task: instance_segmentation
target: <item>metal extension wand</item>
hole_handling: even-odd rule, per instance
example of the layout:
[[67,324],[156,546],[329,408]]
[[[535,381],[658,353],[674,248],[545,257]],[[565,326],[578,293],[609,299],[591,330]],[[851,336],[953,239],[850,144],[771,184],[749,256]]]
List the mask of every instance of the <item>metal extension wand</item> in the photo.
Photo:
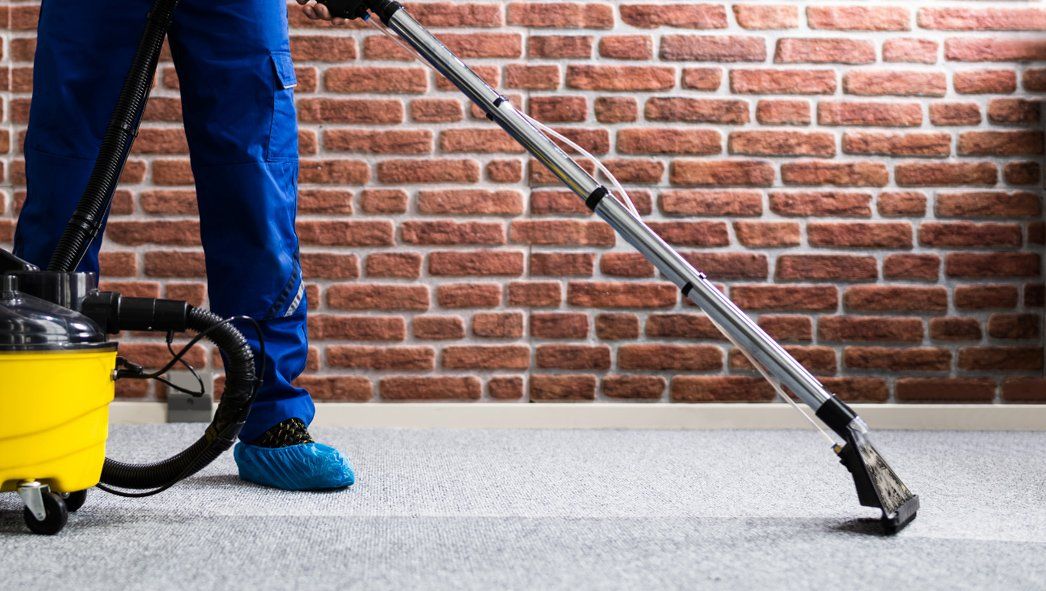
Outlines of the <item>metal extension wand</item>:
[[454,85],[585,202],[587,206],[647,259],[688,298],[700,308],[786,399],[789,391],[816,412],[816,416],[844,440],[833,448],[853,476],[861,504],[881,509],[883,526],[891,533],[903,527],[914,518],[919,506],[918,498],[908,490],[871,444],[867,436],[867,427],[849,406],[827,391],[821,383],[714,285],[585,170],[562,150],[504,97],[485,82],[394,0],[320,0],[335,17],[368,19],[372,11],[389,28]]

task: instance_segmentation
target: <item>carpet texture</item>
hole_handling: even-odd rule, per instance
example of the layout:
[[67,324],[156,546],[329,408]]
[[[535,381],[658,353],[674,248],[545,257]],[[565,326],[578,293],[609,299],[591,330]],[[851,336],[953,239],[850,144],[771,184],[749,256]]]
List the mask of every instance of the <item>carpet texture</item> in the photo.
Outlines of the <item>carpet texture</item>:
[[[197,476],[152,499],[124,500],[95,491],[59,537],[30,536],[23,527],[17,495],[0,495],[0,566],[5,588],[98,589],[293,589],[470,589],[723,588],[870,589],[1043,588],[1046,584],[1046,433],[877,433],[878,447],[923,503],[917,520],[897,537],[884,538],[864,519],[876,513],[858,506],[852,482],[823,440],[811,432],[320,430],[314,435],[347,451],[358,471],[358,482],[351,490],[335,493],[288,493],[238,482],[230,453]],[[202,426],[113,427],[111,456],[141,462],[185,446],[202,431]]]

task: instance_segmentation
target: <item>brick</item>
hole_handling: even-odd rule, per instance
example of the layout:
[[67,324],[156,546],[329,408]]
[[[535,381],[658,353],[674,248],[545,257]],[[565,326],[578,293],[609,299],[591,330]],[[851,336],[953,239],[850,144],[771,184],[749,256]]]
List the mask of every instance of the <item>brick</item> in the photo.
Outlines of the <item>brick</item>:
[[354,376],[311,376],[307,375],[300,377],[295,381],[295,385],[307,389],[314,400],[325,401],[358,402],[366,402],[372,400],[372,385],[370,379]]
[[675,76],[672,68],[647,66],[573,65],[569,65],[566,71],[566,84],[568,88],[585,90],[620,91],[649,91],[668,90],[674,86]]
[[835,139],[832,134],[823,132],[765,131],[735,131],[730,133],[728,143],[728,149],[731,154],[765,156],[810,156],[831,157],[835,155]]
[[849,64],[867,64],[876,62],[875,45],[871,41],[845,38],[783,38],[778,40],[774,57],[774,63],[826,63]]
[[789,286],[767,285],[744,285],[732,287],[730,294],[731,299],[739,306],[747,310],[776,310],[803,311],[833,311],[837,309],[838,291],[835,286]]
[[468,33],[443,33],[436,36],[451,51],[462,58],[517,58],[522,56],[522,36],[515,33],[483,33],[472,32]]
[[406,337],[406,323],[402,317],[390,316],[385,317],[320,315],[314,314],[309,317],[309,337],[314,340],[395,341],[403,341]]
[[390,130],[376,131],[354,130],[325,130],[323,134],[323,146],[328,150],[334,151],[379,154],[427,154],[432,152],[433,141],[431,131],[425,130]]
[[417,378],[398,377],[381,379],[379,383],[379,388],[382,398],[389,400],[478,400],[482,394],[482,385],[479,379],[475,377],[429,377]]
[[292,35],[290,38],[292,55],[296,62],[307,61],[334,62],[342,62],[356,59],[357,55],[356,40],[352,38],[341,38],[325,36],[303,35]]
[[917,18],[920,27],[928,29],[977,31],[1034,30],[1046,30],[1046,10],[1031,7],[1003,8],[999,7],[987,8],[970,8],[962,7],[934,8],[926,7],[918,9]]
[[551,220],[517,220],[510,225],[509,237],[512,242],[518,244],[545,245],[612,246],[615,242],[615,235],[612,229],[602,222],[563,221]]
[[1041,106],[1039,102],[1022,99],[994,99],[989,102],[988,115],[989,121],[998,124],[1031,124],[1038,123],[1041,119]]
[[693,246],[725,246],[729,244],[729,238],[726,224],[722,222],[712,222],[651,222],[647,225],[668,243],[676,245]]
[[610,348],[604,345],[593,346],[571,345],[538,345],[536,355],[536,367],[544,369],[606,370],[610,368],[611,360]]
[[892,38],[884,41],[882,47],[883,62],[935,64],[938,58],[939,43],[932,40],[916,38]]
[[953,83],[955,91],[960,94],[1003,94],[1015,92],[1016,86],[1016,73],[1011,70],[1004,70],[992,69],[990,70],[973,70],[956,72],[953,77]]
[[844,367],[855,369],[901,371],[947,372],[950,367],[951,363],[951,352],[945,349],[926,347],[889,348],[885,347],[846,347],[843,352]]
[[377,164],[378,178],[381,182],[393,184],[406,183],[474,183],[479,181],[479,164],[473,160],[457,160],[444,158],[433,160],[386,160]]
[[516,282],[509,284],[508,299],[508,305],[513,306],[538,307],[554,307],[559,306],[562,300],[562,290],[559,283],[549,282]]
[[361,192],[360,201],[360,207],[364,212],[372,214],[390,214],[405,213],[407,209],[408,198],[406,193],[401,190],[389,190],[369,189]]
[[1024,339],[1037,339],[1041,334],[1041,314],[1023,313],[1021,314],[994,314],[989,318],[988,327],[988,334],[994,338],[1015,340]]
[[460,317],[452,316],[417,316],[412,321],[412,329],[414,338],[424,340],[452,340],[464,338],[465,334],[464,323]]
[[605,377],[602,381],[602,391],[604,396],[613,399],[628,399],[657,400],[661,398],[666,386],[666,380],[658,376],[634,375],[616,375]]
[[827,70],[735,69],[730,71],[730,85],[733,92],[741,94],[797,94],[802,95],[833,94],[836,90],[836,76],[834,71]]
[[617,137],[617,151],[622,154],[668,154],[709,155],[721,153],[722,138],[717,130],[697,129],[638,128],[618,130]]
[[895,385],[895,394],[898,401],[905,402],[912,402],[985,403],[990,402],[995,398],[996,385],[993,380],[984,378],[900,378]]
[[775,177],[774,168],[766,161],[735,161],[684,160],[680,159],[672,162],[670,176],[671,184],[685,186],[738,186],[767,187],[772,185]]
[[696,29],[724,29],[728,27],[726,12],[723,6],[711,4],[678,3],[665,5],[641,4],[627,4],[621,5],[620,10],[622,21],[637,28],[646,28],[669,27]]
[[979,322],[976,318],[962,317],[931,317],[929,326],[931,339],[938,341],[954,342],[961,341],[978,341],[983,337]]
[[1015,277],[1036,277],[1041,275],[1041,258],[1038,253],[1030,252],[1016,252],[1010,253],[1001,252],[997,253],[950,253],[945,258],[945,274],[950,277],[967,278]]
[[1002,398],[1007,402],[1017,403],[1024,402],[1036,403],[1041,402],[1046,398],[1046,379],[1042,378],[1028,377],[1014,377],[1005,379],[1002,385]]
[[416,279],[420,277],[421,272],[422,256],[417,253],[375,253],[367,256],[365,267],[368,278],[393,278]]
[[593,46],[593,38],[589,36],[543,35],[536,35],[528,37],[528,56],[532,58],[565,59],[587,59],[591,57]]
[[350,160],[302,160],[299,164],[299,182],[306,183],[348,185],[363,185],[370,179],[369,167],[365,162]]
[[670,397],[673,402],[686,402],[690,403],[707,402],[767,402],[773,400],[775,396],[775,392],[772,386],[762,378],[758,378],[738,376],[680,376],[673,378],[670,388]]
[[639,253],[604,253],[600,259],[600,272],[605,275],[617,277],[645,278],[655,276],[656,268]]
[[844,293],[843,304],[847,311],[858,312],[944,313],[947,309],[948,297],[946,289],[942,287],[886,286],[849,286]]
[[817,112],[820,125],[838,126],[912,127],[916,127],[920,125],[923,119],[922,108],[919,103],[855,102],[850,101],[823,101],[818,104]]
[[1042,201],[1039,195],[1031,192],[1011,192],[968,191],[970,192],[947,193],[943,192],[937,194],[935,212],[938,217],[969,217],[973,218],[986,217],[1016,218],[1041,216],[1042,210]]
[[595,376],[589,375],[531,375],[529,382],[530,399],[534,401],[595,400],[597,381]]
[[527,369],[530,365],[530,347],[519,345],[505,345],[503,346],[448,346],[444,348],[441,357],[441,367],[448,369]]
[[[783,347],[793,358],[809,371],[817,375],[834,375],[838,370],[835,352],[833,348],[827,347],[790,345]],[[738,349],[730,349],[728,364],[731,370],[754,372],[755,368],[743,352]]]
[[597,97],[594,102],[594,111],[597,120],[604,123],[614,123],[635,121],[638,116],[638,109],[636,100],[632,98],[606,97]]
[[656,184],[661,182],[665,171],[665,166],[664,162],[638,159],[609,159],[602,162],[621,183],[644,184]]
[[352,203],[353,195],[351,191],[323,189],[308,189],[299,191],[298,198],[298,213],[335,214],[351,214],[353,210]]
[[199,226],[198,222],[182,221],[177,222],[163,221],[110,221],[106,229],[106,238],[118,244],[133,246],[151,244],[155,244],[175,246],[194,246],[199,245]]
[[410,102],[409,112],[412,121],[423,123],[457,122],[463,119],[462,105],[459,101],[451,99],[417,99]]
[[783,255],[778,258],[776,270],[776,279],[780,281],[859,281],[874,280],[878,277],[877,264],[874,257],[866,256],[822,255]]
[[881,193],[878,198],[877,207],[880,214],[885,217],[921,217],[925,215],[927,198],[924,193],[916,191],[890,191]]
[[975,103],[935,103],[930,105],[930,120],[934,125],[945,126],[976,125],[981,122],[980,106]]
[[964,348],[959,351],[958,362],[959,369],[970,371],[990,371],[994,372],[1010,370],[1015,371],[1034,371],[1043,369],[1043,348],[1039,346],[1027,346],[1021,347],[1013,346],[1011,347],[972,347]]
[[862,155],[901,156],[924,156],[945,157],[951,155],[951,134],[942,132],[905,133],[847,132],[843,134],[842,148],[844,153]]
[[773,248],[795,246],[799,246],[801,232],[798,224],[790,222],[734,222],[735,235],[740,243],[750,248]]
[[333,345],[327,347],[327,362],[331,367],[351,369],[365,369],[381,371],[417,371],[432,370],[435,366],[435,352],[429,347],[377,347],[363,346]]
[[305,98],[297,100],[297,109],[299,121],[310,123],[323,123],[384,124],[401,123],[404,119],[404,109],[401,101],[392,99],[351,99],[329,98]]
[[939,256],[930,254],[890,254],[883,260],[883,279],[897,279],[935,282],[939,279],[941,261]]
[[813,29],[845,30],[852,31],[905,31],[911,28],[908,9],[900,6],[876,6],[809,6],[806,10],[808,26]]
[[1013,185],[1034,185],[1039,183],[1042,177],[1040,164],[1031,160],[1026,162],[1009,162],[1004,165],[1004,179],[1006,183]]
[[880,317],[874,316],[864,317],[828,316],[818,320],[818,337],[820,341],[851,342],[880,342],[921,343],[923,338],[923,323],[921,319],[911,318]]
[[601,313],[596,316],[596,334],[599,339],[606,340],[625,340],[638,338],[639,334],[639,318],[632,314],[608,313]]
[[759,100],[756,107],[756,120],[763,125],[808,125],[811,121],[811,111],[809,102],[802,100]]
[[962,310],[999,309],[1011,309],[1017,306],[1018,298],[1018,292],[1016,287],[1011,285],[960,285],[955,288],[954,301],[956,308]]
[[523,380],[519,377],[499,377],[488,380],[488,395],[495,400],[517,400],[523,397]]
[[1024,286],[1024,302],[1026,307],[1044,307],[1046,304],[1046,285],[1041,283],[1037,284],[1028,284]]
[[972,38],[960,38],[956,37],[946,39],[944,49],[946,60],[962,62],[1006,62],[1037,61],[1046,60],[1046,42],[1038,39],[1019,39],[988,37]]
[[330,287],[327,291],[327,302],[332,308],[346,310],[411,310],[420,311],[427,310],[429,306],[429,296],[427,287],[411,285],[356,285],[342,284]]
[[464,276],[518,276],[524,273],[524,256],[523,252],[507,251],[441,251],[430,253],[428,261],[428,267],[430,275],[459,277]]
[[539,65],[511,64],[505,67],[505,80],[504,84],[506,88],[536,90],[552,90],[558,88],[560,84],[561,74],[559,66],[543,64]]
[[1029,68],[1024,71],[1022,75],[1022,87],[1029,92],[1042,92],[1046,91],[1046,68]]
[[573,306],[588,308],[662,308],[674,306],[678,300],[678,290],[673,285],[665,283],[625,283],[603,282],[570,282],[568,286],[568,303]]
[[895,165],[895,179],[897,184],[904,187],[937,186],[994,185],[997,181],[997,168],[992,162],[906,162]]
[[522,179],[522,163],[518,161],[508,160],[491,160],[485,167],[488,179],[492,182],[501,183],[519,183]]
[[648,317],[645,327],[645,333],[647,337],[656,338],[665,338],[691,340],[725,340],[720,332],[707,316],[692,314],[656,314]]
[[507,6],[507,23],[511,25],[538,28],[592,28],[605,29],[613,26],[613,14],[610,6],[602,4],[569,2],[544,3],[512,2]]
[[138,266],[135,252],[103,252],[99,254],[100,276],[113,277],[134,277],[138,272]]
[[472,316],[472,332],[476,337],[491,338],[517,339],[523,337],[523,317],[522,313],[511,312],[513,313],[478,313]]
[[1005,224],[991,223],[979,224],[968,222],[951,222],[947,223],[925,222],[920,226],[919,235],[919,241],[922,245],[947,248],[966,247],[978,247],[989,248],[995,246],[1004,246],[1019,247],[1022,242],[1021,227],[1016,224]]
[[302,243],[309,245],[332,246],[389,246],[394,243],[392,223],[382,221],[332,221],[304,220],[297,223],[297,232]]
[[957,149],[958,155],[969,156],[1004,156],[1037,155],[1043,153],[1043,133],[1039,131],[983,131],[981,132],[965,132],[960,134]]
[[698,68],[690,68],[684,67],[681,78],[680,83],[683,88],[702,91],[711,91],[718,90],[722,83],[723,71],[721,68],[702,67]]
[[817,247],[842,247],[907,249],[912,247],[913,235],[911,224],[906,223],[824,222],[810,222],[807,227],[809,245]]
[[465,190],[424,190],[418,192],[417,199],[418,209],[420,213],[431,215],[518,215],[523,213],[522,197],[517,191]]
[[780,4],[776,5],[748,4],[734,4],[733,9],[736,19],[741,28],[756,30],[768,30],[797,28],[799,24],[799,12],[797,6]]
[[584,339],[588,336],[589,326],[588,316],[584,314],[551,312],[543,313],[532,313],[529,320],[530,334],[531,338],[548,339]]
[[767,54],[765,43],[761,37],[749,36],[694,35],[664,35],[661,40],[659,56],[664,61],[697,61],[732,62],[761,62],[766,60]]
[[354,279],[359,277],[359,261],[357,256],[352,254],[318,253],[306,252],[301,255],[301,263],[304,276],[310,279]]
[[888,181],[888,172],[884,164],[873,162],[859,162],[847,163],[824,161],[806,161],[802,162],[788,162],[781,165],[781,176],[785,184],[810,186],[825,185],[844,187],[881,187],[886,185]]
[[585,121],[587,114],[587,99],[582,96],[563,96],[547,97],[539,96],[530,98],[528,102],[528,109],[531,116],[543,122],[549,123],[560,122],[580,122]]
[[778,341],[808,342],[812,340],[813,330],[811,318],[804,316],[769,315],[763,314],[758,320],[758,325],[772,337]]
[[765,279],[769,272],[769,265],[767,257],[761,254],[742,252],[731,253],[717,252],[684,252],[683,257],[695,267],[717,279]]
[[590,253],[557,252],[557,253],[534,252],[530,256],[530,265],[529,272],[530,276],[573,277],[588,277],[593,274],[594,262],[594,255]]
[[147,252],[144,256],[144,274],[151,277],[177,277],[188,278],[205,276],[205,265],[202,253],[178,251],[166,251],[162,252]]
[[653,55],[653,42],[649,36],[641,35],[617,35],[601,37],[598,47],[600,56],[605,58],[625,60],[650,60]]
[[690,216],[713,217],[730,216],[741,217],[760,216],[763,210],[761,193],[754,191],[712,191],[690,190],[667,190],[661,193],[658,202],[659,209],[667,216]]
[[497,4],[485,4],[441,2],[433,3],[415,3],[410,8],[411,15],[420,22],[427,27],[500,27],[503,23],[501,12]]
[[622,369],[696,371],[711,371],[721,369],[723,364],[723,353],[718,347],[710,345],[637,344],[624,344],[618,348],[618,367]]
[[944,74],[937,72],[922,72],[889,70],[883,71],[873,71],[855,70],[846,73],[843,77],[844,91],[848,94],[867,96],[908,96],[941,97],[947,93],[947,82]]
[[748,106],[744,101],[727,99],[700,99],[681,97],[652,97],[645,102],[644,117],[649,121],[667,121],[736,124],[748,123]]
[[403,222],[400,226],[400,241],[407,244],[434,245],[481,244],[492,245],[505,244],[505,234],[503,225],[498,223],[475,222],[429,221],[410,220]]

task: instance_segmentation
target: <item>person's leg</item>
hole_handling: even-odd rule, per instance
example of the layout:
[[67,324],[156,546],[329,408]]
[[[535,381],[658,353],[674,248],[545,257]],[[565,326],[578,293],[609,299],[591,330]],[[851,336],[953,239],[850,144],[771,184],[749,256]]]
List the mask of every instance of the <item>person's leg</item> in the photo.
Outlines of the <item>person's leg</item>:
[[[293,91],[295,82],[288,41],[286,5],[282,0],[183,0],[171,29],[170,43],[181,86],[184,119],[197,191],[211,307],[220,316],[248,315],[261,323],[265,344],[264,379],[235,453],[243,478],[285,488],[325,488],[351,484],[351,474],[330,472],[327,486],[315,485],[326,478],[304,473],[317,459],[300,457],[297,451],[274,451],[279,445],[308,441],[307,434],[297,438],[313,418],[314,407],[308,392],[291,384],[305,368],[307,354],[306,305],[295,228],[298,165],[297,130]],[[248,323],[238,325],[258,352],[257,337]],[[299,475],[285,463],[293,461],[304,462]]]
[[[41,8],[33,73],[33,93],[25,145],[27,197],[19,216],[14,242],[16,255],[42,267],[46,265],[84,189],[139,38],[143,31],[150,0],[113,1],[44,0]],[[92,245],[79,270],[97,272],[100,235]]]

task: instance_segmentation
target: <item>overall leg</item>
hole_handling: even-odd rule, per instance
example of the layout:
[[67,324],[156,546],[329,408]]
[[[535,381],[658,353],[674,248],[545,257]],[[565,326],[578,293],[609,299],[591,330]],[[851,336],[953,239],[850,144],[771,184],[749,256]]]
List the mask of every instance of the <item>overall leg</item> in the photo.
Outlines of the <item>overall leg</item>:
[[[221,316],[249,315],[263,325],[267,357],[265,381],[240,438],[248,442],[285,419],[298,418],[308,425],[315,411],[308,393],[290,383],[304,370],[307,352],[305,302],[295,227],[298,164],[296,123],[293,100],[294,72],[290,58],[285,4],[279,0],[183,0],[171,28],[170,41],[181,88],[184,118],[197,192],[211,306]],[[248,339],[256,339],[251,328],[241,327]]]
[[[16,255],[40,266],[45,267],[84,189],[139,38],[144,27],[151,0],[95,0],[91,2],[72,0],[44,0],[41,8],[33,75],[33,93],[25,145],[27,197],[19,216],[14,243]],[[92,245],[79,270],[97,272],[100,236]]]

